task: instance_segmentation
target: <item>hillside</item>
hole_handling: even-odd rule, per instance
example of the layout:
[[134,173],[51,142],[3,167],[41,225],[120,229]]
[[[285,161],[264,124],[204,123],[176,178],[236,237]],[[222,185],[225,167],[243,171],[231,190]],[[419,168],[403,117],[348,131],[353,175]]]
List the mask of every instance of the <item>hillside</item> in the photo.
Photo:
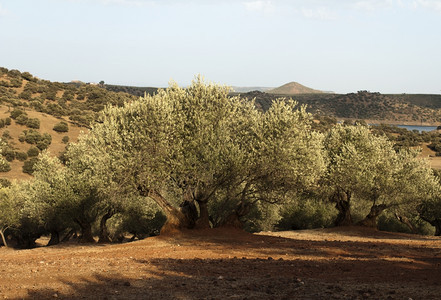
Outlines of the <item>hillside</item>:
[[[81,83],[66,83],[52,82],[34,77],[30,73],[0,68],[0,134],[4,143],[0,147],[3,156],[8,162],[9,167],[5,167],[0,174],[0,178],[13,179],[20,179],[29,178],[36,155],[47,148],[54,155],[59,155],[65,148],[68,142],[76,141],[80,131],[87,131],[89,124],[97,118],[97,114],[108,104],[119,105],[137,98],[129,93],[108,91],[101,86]],[[56,132],[53,126],[64,121],[67,125],[67,131]],[[24,164],[28,172],[23,172]],[[27,152],[32,148],[31,153]]]
[[270,94],[285,95],[289,95],[308,94],[319,94],[324,92],[307,87],[296,82],[291,82],[286,84],[285,84],[277,88],[272,89],[267,91],[266,92]]
[[[431,125],[436,126],[441,124],[441,95],[420,95],[398,94],[387,94],[373,93],[365,91],[360,91],[356,93],[342,94],[302,94],[294,95],[293,98],[300,104],[306,104],[309,112],[316,114],[334,117],[340,119],[360,119],[372,121],[374,123],[403,124],[416,125]],[[260,92],[252,92],[241,95],[250,99],[255,98],[258,106],[265,110],[271,106],[272,101],[281,96],[273,94]]]
[[87,245],[69,244],[19,251],[0,248],[0,258],[4,267],[0,271],[0,297],[8,299],[175,299],[438,299],[441,292],[439,281],[441,274],[441,249],[440,238],[382,232],[350,227],[342,228],[254,234],[224,229],[213,229],[187,235],[160,236],[130,243],[109,245]]

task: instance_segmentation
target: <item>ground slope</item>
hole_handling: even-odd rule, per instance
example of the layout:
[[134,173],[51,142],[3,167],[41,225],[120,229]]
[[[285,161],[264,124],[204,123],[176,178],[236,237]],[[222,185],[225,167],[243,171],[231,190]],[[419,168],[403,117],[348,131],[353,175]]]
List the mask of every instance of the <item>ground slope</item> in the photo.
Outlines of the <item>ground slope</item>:
[[439,281],[441,274],[441,242],[440,238],[380,232],[354,228],[255,234],[232,231],[212,230],[199,232],[196,236],[157,237],[131,243],[115,245],[62,245],[54,247],[19,251],[0,248],[0,296],[9,299],[85,298],[90,299],[301,299],[439,299],[441,292]]

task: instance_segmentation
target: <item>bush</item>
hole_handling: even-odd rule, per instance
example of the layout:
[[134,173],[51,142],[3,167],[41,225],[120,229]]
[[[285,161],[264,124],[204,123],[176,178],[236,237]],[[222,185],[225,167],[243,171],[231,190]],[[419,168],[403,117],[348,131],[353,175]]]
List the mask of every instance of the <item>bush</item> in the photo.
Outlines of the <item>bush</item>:
[[12,118],[8,117],[6,118],[5,119],[5,124],[6,126],[11,125],[11,119]]
[[37,118],[31,118],[27,120],[26,125],[26,126],[30,128],[39,129],[40,127],[40,120]]
[[51,141],[44,139],[43,139],[36,143],[37,148],[41,150],[42,151],[48,148],[51,143]]
[[16,118],[23,114],[25,114],[27,113],[20,109],[13,109],[15,110],[11,111],[10,116],[13,119],[18,119]]
[[32,159],[25,161],[23,166],[22,169],[23,173],[31,174],[32,175],[34,171],[34,166],[38,161],[38,159],[36,158],[32,158]]
[[39,155],[40,151],[37,147],[32,146],[32,147],[29,148],[27,152],[28,157],[35,157]]
[[297,203],[291,203],[286,205],[282,210],[281,215],[282,217],[277,226],[278,230],[293,230],[308,229],[330,227],[335,219],[337,213],[331,204],[316,200],[307,200],[305,201],[300,201]]
[[31,91],[24,91],[18,95],[19,97],[20,98],[26,100],[30,100],[32,98],[32,94]]
[[10,132],[7,130],[5,130],[2,135],[3,138],[6,139],[12,139],[11,135],[10,137]]
[[15,151],[10,148],[8,148],[3,150],[2,154],[5,158],[6,160],[10,162],[14,160],[15,158]]
[[69,142],[69,136],[63,136],[62,141],[65,145],[66,144]]
[[20,132],[18,139],[19,141],[23,143],[24,142],[25,142],[26,135],[25,131],[21,133]]
[[25,141],[30,144],[37,144],[42,138],[41,134],[39,132],[32,129],[26,132]]
[[18,152],[18,150],[15,154],[15,157],[20,161],[25,161],[28,157],[27,153],[23,152]]
[[28,118],[26,114],[23,114],[19,115],[16,119],[16,123],[22,125],[26,125],[28,121]]
[[6,124],[5,125],[5,120],[4,119],[0,119],[0,128],[4,128]]
[[63,122],[58,123],[54,125],[53,130],[57,132],[68,132],[69,128],[68,129],[68,125],[67,123],[62,121]]
[[9,172],[11,169],[10,165],[8,161],[1,157],[0,160],[0,172]]

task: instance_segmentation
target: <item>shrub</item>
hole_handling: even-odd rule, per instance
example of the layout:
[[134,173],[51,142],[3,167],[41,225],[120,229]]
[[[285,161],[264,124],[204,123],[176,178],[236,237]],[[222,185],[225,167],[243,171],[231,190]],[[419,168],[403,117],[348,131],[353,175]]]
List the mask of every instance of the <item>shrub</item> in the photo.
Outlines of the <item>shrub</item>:
[[10,116],[13,119],[18,119],[16,118],[23,114],[25,114],[27,113],[20,109],[13,109],[15,110],[11,111]]
[[69,142],[69,136],[63,136],[62,141],[65,145],[66,144]]
[[30,128],[39,129],[40,127],[40,120],[37,118],[31,118],[27,120],[26,125],[26,126]]
[[30,129],[32,130],[30,130],[26,132],[25,141],[30,144],[37,144],[42,138],[41,134],[37,131]]
[[12,139],[11,135],[10,137],[10,132],[7,130],[5,130],[2,135],[3,138],[6,139]]
[[51,143],[52,142],[45,139],[43,139],[38,142],[37,143],[36,147],[42,151],[48,148]]
[[0,128],[4,128],[6,124],[5,125],[5,120],[4,119],[0,119]]
[[10,81],[10,87],[16,88],[20,88],[21,87],[23,82],[21,78],[12,78]]
[[21,74],[22,78],[23,78],[29,81],[31,81],[35,80],[33,76],[33,75],[28,72],[24,72]]
[[6,118],[5,119],[5,124],[6,126],[11,125],[11,119],[12,118],[8,117]]
[[0,172],[9,172],[11,169],[10,165],[8,161],[1,157],[0,160]]
[[26,135],[25,131],[21,133],[20,132],[18,139],[19,141],[23,143],[24,142],[25,142]]
[[29,148],[27,152],[28,157],[35,157],[39,155],[40,151],[37,147],[32,146],[32,147]]
[[28,121],[28,118],[26,114],[23,114],[19,115],[16,119],[16,123],[22,125],[26,125]]
[[67,123],[62,121],[63,122],[58,123],[54,125],[53,130],[57,132],[68,132],[69,128],[68,129],[68,125]]
[[18,152],[18,150],[15,154],[15,157],[20,161],[25,161],[28,157],[27,153],[23,152]]
[[30,100],[32,98],[32,94],[31,91],[23,91],[23,92],[19,94],[19,98],[26,100]]
[[15,158],[15,151],[10,148],[9,148],[2,150],[2,155],[4,156],[6,160],[10,162],[14,160]]
[[32,159],[25,161],[23,166],[22,169],[23,173],[27,173],[32,175],[34,171],[34,166],[38,161],[38,159],[36,158],[32,158]]
[[336,213],[331,204],[316,200],[307,200],[287,204],[287,205],[282,208],[281,214],[282,218],[277,225],[278,230],[293,230],[306,229],[330,227],[333,223]]

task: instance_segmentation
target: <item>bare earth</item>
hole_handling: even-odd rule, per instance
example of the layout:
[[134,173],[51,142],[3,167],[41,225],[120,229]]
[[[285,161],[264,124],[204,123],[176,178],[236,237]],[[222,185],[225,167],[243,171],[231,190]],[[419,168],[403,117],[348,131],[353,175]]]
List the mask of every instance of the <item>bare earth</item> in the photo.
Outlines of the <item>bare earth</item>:
[[26,250],[15,250],[0,248],[0,298],[15,299],[244,299],[441,299],[441,238],[381,232],[354,227],[350,228],[252,234],[231,230],[213,230],[199,231],[194,237],[187,234],[166,237],[162,236],[124,244],[104,245],[86,245],[72,244]]

